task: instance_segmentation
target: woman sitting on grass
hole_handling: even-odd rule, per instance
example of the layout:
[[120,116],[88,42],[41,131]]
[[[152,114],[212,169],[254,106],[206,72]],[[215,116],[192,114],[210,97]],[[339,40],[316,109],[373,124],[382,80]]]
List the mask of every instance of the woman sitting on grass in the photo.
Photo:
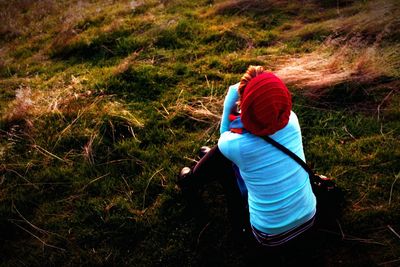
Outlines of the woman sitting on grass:
[[229,215],[234,230],[241,232],[250,230],[257,243],[267,247],[278,247],[299,236],[313,225],[316,212],[316,200],[312,190],[307,172],[291,158],[260,137],[266,135],[283,145],[304,160],[301,132],[297,116],[292,110],[291,94],[281,80],[272,73],[264,71],[262,66],[250,66],[238,84],[230,86],[224,102],[218,145],[211,149],[196,165],[192,170],[187,167],[182,169],[178,183],[187,194],[192,197],[198,188],[209,181],[217,179],[221,182],[226,192]]

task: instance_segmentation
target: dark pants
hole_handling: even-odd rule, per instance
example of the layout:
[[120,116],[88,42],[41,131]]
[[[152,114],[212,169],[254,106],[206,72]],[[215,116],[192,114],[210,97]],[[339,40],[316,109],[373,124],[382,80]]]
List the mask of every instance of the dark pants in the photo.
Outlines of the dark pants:
[[[244,198],[239,188],[234,168],[232,162],[223,155],[216,145],[197,163],[193,169],[186,188],[189,198],[196,198],[195,192],[208,183],[215,181],[219,181],[223,188],[226,196],[228,208],[228,214],[234,233],[247,241],[250,261],[252,265],[256,266],[264,266],[266,258],[269,266],[293,266],[290,264],[303,263],[312,263],[313,260],[310,254],[313,250],[309,245],[315,243],[314,229],[308,230],[304,233],[283,245],[276,247],[264,247],[258,243],[252,235],[249,220],[249,215],[247,205],[247,198]],[[260,259],[263,264],[259,265]]]
[[276,247],[264,247],[258,243],[255,239],[252,239],[252,243],[249,250],[249,266],[286,266],[284,267],[293,266],[325,266],[324,262],[323,255],[318,255],[317,249],[322,245],[317,233],[314,229],[310,229],[284,244]]
[[214,181],[218,181],[222,186],[226,197],[228,209],[228,214],[232,227],[235,232],[243,232],[243,230],[249,231],[249,216],[247,206],[247,199],[243,198],[237,182],[236,176],[231,161],[222,154],[217,146],[215,146],[197,163],[193,169],[188,183],[191,190],[189,190],[192,198],[194,197],[193,191],[197,190],[207,183]]

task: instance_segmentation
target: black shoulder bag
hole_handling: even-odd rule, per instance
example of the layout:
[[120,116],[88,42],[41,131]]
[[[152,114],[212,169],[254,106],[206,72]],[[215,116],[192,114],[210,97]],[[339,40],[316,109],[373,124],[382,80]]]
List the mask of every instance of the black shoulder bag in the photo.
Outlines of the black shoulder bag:
[[323,175],[317,174],[299,157],[294,153],[285,147],[268,136],[262,136],[263,139],[283,152],[289,156],[299,164],[306,170],[309,175],[310,181],[314,195],[316,196],[317,202],[317,215],[321,221],[335,219],[340,216],[341,211],[344,199],[342,190],[339,188],[332,178],[329,178]]

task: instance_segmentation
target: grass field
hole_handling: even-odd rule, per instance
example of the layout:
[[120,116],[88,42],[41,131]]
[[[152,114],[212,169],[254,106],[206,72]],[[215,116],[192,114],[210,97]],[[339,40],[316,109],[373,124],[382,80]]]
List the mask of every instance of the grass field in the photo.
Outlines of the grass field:
[[395,0],[314,0],[291,1],[281,0],[143,0],[131,1],[91,0],[57,1],[9,0],[0,3],[0,266],[247,266],[248,248],[232,239],[226,215],[225,199],[219,184],[209,184],[202,194],[208,212],[199,217],[193,214],[176,185],[176,175],[182,166],[194,164],[199,146],[217,144],[223,99],[229,85],[236,83],[249,65],[261,65],[279,75],[287,84],[293,95],[293,109],[299,117],[307,161],[317,171],[333,177],[345,192],[346,204],[343,215],[331,229],[322,229],[323,240],[310,260],[317,266],[400,266],[400,19],[400,2]]

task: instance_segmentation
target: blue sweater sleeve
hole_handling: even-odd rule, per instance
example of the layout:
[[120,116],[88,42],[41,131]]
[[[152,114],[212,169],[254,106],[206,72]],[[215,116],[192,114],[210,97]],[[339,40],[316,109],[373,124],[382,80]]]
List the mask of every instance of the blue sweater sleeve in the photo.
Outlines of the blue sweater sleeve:
[[230,86],[227,94],[224,101],[223,111],[221,121],[220,130],[220,134],[225,133],[223,132],[229,131],[229,125],[230,123],[229,118],[229,114],[233,111],[231,110],[235,107],[237,100],[238,102],[239,95],[237,90],[239,85],[239,83],[236,84],[231,86]]

